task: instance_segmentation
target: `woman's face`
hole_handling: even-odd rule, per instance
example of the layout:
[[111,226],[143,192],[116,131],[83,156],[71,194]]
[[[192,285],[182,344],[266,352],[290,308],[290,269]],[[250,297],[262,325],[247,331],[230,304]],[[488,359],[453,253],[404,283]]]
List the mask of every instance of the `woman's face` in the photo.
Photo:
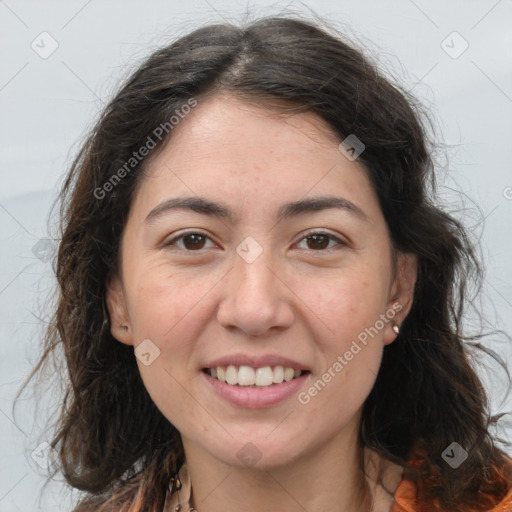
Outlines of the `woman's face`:
[[[322,120],[312,113],[283,117],[228,97],[218,96],[202,101],[173,130],[171,139],[149,164],[134,199],[122,239],[120,276],[110,283],[107,299],[115,338],[135,347],[140,374],[152,399],[168,420],[178,428],[187,446],[193,446],[230,465],[254,464],[268,467],[288,463],[296,457],[305,456],[359,428],[361,408],[376,379],[384,346],[397,338],[391,327],[402,322],[409,308],[415,276],[413,259],[400,254],[395,275],[389,234],[376,195],[361,164],[347,158]],[[176,205],[187,198],[188,205]]]

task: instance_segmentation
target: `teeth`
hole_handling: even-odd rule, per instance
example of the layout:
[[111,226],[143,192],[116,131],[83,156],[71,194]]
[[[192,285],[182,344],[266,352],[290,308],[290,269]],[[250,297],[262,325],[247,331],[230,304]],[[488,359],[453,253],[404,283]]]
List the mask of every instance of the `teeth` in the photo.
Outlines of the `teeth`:
[[227,367],[226,372],[226,382],[231,385],[234,385],[238,383],[238,373],[235,366],[231,365]]
[[258,368],[256,371],[256,382],[255,382],[257,386],[269,386],[272,384],[273,380],[273,373],[271,368],[267,366],[268,367]]
[[257,374],[252,367],[245,366],[241,366],[238,372],[238,383],[243,386],[247,386],[256,384],[260,385],[257,378]]
[[254,368],[247,366],[241,366],[238,368],[232,364],[227,367],[218,367],[209,369],[209,374],[214,378],[222,382],[226,382],[231,385],[246,386],[268,387],[274,384],[279,384],[284,381],[288,382],[298,377],[302,374],[301,370],[290,368],[285,368],[282,366]]
[[282,383],[284,379],[284,368],[281,366],[277,366],[274,368],[273,377],[273,383]]
[[288,382],[289,381],[291,381],[294,377],[295,372],[294,369],[290,368],[286,368],[284,372],[284,380]]

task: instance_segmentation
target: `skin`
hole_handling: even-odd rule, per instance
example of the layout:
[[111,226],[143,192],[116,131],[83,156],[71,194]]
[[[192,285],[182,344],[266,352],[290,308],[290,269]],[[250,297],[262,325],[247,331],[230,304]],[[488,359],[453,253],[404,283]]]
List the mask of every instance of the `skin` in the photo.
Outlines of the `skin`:
[[[376,195],[360,162],[347,159],[338,149],[339,141],[322,119],[310,112],[285,117],[227,96],[218,95],[202,100],[174,129],[164,148],[151,159],[133,201],[122,239],[120,273],[108,284],[107,301],[112,323],[112,334],[121,342],[135,347],[148,338],[161,352],[148,367],[137,360],[144,384],[158,408],[181,433],[193,488],[193,505],[201,512],[267,510],[270,502],[274,510],[343,511],[358,511],[357,488],[362,478],[358,471],[358,438],[362,406],[375,381],[384,347],[395,340],[392,323],[401,324],[410,309],[417,268],[413,256],[401,254],[394,260],[388,229]],[[201,371],[207,361],[236,352],[251,355],[278,354],[305,364],[312,371],[300,391],[306,390],[349,349],[356,337],[396,303],[403,307],[333,379],[308,404],[300,404],[296,394],[275,406],[248,410],[227,402],[210,387]],[[235,222],[185,210],[170,211],[146,222],[149,212],[168,198],[199,196],[224,204],[235,214]],[[283,203],[332,194],[346,199],[364,211],[364,219],[345,209],[324,209],[276,222],[276,213]],[[250,264],[236,253],[237,246],[250,235],[264,251]],[[249,468],[236,455],[250,441],[258,448],[261,459]],[[187,238],[167,244],[186,230],[207,235],[198,248]],[[325,231],[337,238],[309,244],[305,236]],[[389,498],[380,498],[374,510],[390,510]],[[392,485],[393,492],[399,480],[395,469]],[[372,487],[373,496],[379,496],[378,487]]]

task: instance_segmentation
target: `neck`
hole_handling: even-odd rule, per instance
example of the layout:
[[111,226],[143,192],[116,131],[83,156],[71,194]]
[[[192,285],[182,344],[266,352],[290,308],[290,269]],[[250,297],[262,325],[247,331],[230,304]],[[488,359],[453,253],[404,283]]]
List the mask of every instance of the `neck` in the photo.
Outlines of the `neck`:
[[[187,464],[192,484],[191,505],[199,512],[238,512],[242,510],[252,512],[271,509],[286,512],[306,511],[311,512],[363,512],[389,510],[392,498],[378,491],[373,481],[363,474],[362,469],[371,459],[372,475],[379,458],[360,448],[357,428],[351,428],[350,433],[346,429],[328,443],[298,457],[290,463],[271,467],[234,467],[222,462],[188,439],[183,439]],[[392,486],[399,485],[396,470]]]

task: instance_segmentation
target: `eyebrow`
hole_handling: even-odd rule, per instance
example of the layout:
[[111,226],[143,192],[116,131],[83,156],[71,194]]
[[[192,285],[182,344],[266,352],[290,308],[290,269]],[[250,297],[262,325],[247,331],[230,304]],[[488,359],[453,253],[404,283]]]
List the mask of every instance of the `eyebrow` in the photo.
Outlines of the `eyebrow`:
[[[145,221],[149,222],[167,213],[177,210],[187,210],[221,219],[225,219],[233,223],[235,219],[233,212],[226,206],[205,198],[197,197],[173,198],[166,200],[154,207],[146,217]],[[344,198],[336,196],[322,196],[308,199],[303,199],[285,204],[280,207],[277,214],[277,220],[279,221],[312,212],[320,211],[328,209],[341,209],[350,213],[362,220],[369,220],[363,210],[350,201]]]

